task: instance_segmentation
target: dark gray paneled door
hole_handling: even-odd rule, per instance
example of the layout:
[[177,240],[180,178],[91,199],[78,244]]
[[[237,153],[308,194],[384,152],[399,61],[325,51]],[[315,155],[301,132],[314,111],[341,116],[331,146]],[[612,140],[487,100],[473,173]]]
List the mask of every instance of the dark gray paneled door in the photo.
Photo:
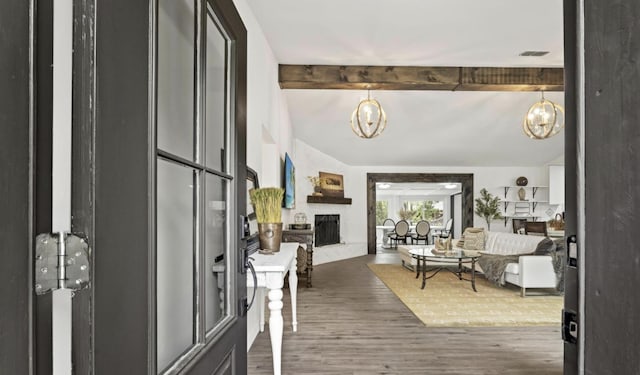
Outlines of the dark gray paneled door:
[[578,312],[578,343],[565,345],[565,374],[640,374],[640,348],[638,311],[640,307],[640,255],[638,250],[640,218],[640,169],[640,107],[637,99],[640,92],[640,40],[640,3],[632,1],[593,2],[581,1],[565,1],[565,84],[567,113],[566,140],[566,233],[577,235],[577,267],[568,269],[566,276],[565,309]]
[[[577,151],[578,133],[578,109],[576,104],[578,90],[577,85],[577,47],[578,40],[577,17],[577,1],[564,1],[564,40],[565,90],[565,128],[564,132],[565,142],[565,220],[565,249],[567,246],[566,239],[571,236],[578,236],[578,159],[579,155]],[[564,311],[567,317],[573,314],[580,320],[580,297],[579,266],[565,266],[565,288]],[[575,332],[577,337],[572,336],[568,326],[564,334],[567,338],[564,345],[564,374],[569,375],[578,374],[580,366],[580,352],[582,345],[579,332]],[[569,336],[575,337],[569,341]]]
[[[71,230],[86,237],[91,247],[92,287],[76,293],[73,299],[73,341],[71,354],[74,373],[127,374],[183,373],[188,374],[246,374],[246,322],[241,304],[247,293],[241,260],[240,216],[245,214],[246,72],[246,31],[231,0],[133,1],[116,0],[107,2],[73,1],[73,96],[71,188]],[[38,311],[40,298],[33,295],[33,241],[37,232],[50,228],[51,166],[46,159],[51,150],[51,32],[38,32],[50,29],[53,11],[50,6],[37,6],[43,2],[11,1],[0,4],[2,55],[0,62],[0,188],[2,207],[0,211],[1,299],[10,303],[0,303],[0,372],[10,374],[51,374],[51,326],[37,321]]]
[[73,194],[73,230],[87,235],[93,250],[93,288],[75,294],[73,313],[73,361],[77,373],[148,374],[174,373],[197,374],[246,374],[246,322],[242,308],[247,286],[241,263],[240,215],[244,215],[245,192],[246,94],[246,31],[231,0],[113,0],[106,2],[76,2],[75,17],[74,95]]
[[581,246],[584,251],[584,314],[582,318],[584,329],[584,374],[640,374],[640,320],[637,315],[640,310],[640,250],[638,244],[640,240],[640,167],[640,108],[638,101],[640,88],[640,2],[629,0],[607,2],[583,1],[584,23],[584,94],[578,97],[584,102],[584,153],[578,151],[579,160],[584,166],[584,236]]
[[30,92],[30,12],[29,1],[10,1],[0,3],[0,52],[1,56],[0,61],[0,260],[0,276],[2,283],[0,290],[0,362],[0,372],[10,374],[31,374],[33,367],[32,358],[34,338],[34,322],[32,314],[34,299],[32,293],[30,249],[33,241],[33,217],[34,201],[32,186],[32,119]]

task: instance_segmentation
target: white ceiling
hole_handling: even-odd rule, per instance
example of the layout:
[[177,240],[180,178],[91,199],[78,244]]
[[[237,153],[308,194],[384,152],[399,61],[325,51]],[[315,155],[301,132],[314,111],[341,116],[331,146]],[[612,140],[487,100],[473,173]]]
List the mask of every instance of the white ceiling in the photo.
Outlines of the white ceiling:
[[[534,8],[529,0],[351,0],[347,1],[273,0],[248,0],[279,63],[289,64],[440,66],[563,67],[562,0],[537,0]],[[522,132],[522,119],[530,105],[541,97],[539,93],[523,92],[375,91],[371,95],[380,102],[388,116],[388,128],[376,139],[360,139],[352,133],[349,123],[351,114],[366,92],[358,90],[284,90],[295,137],[349,165],[438,166],[539,166],[563,155],[563,132],[548,140],[538,141],[527,138]],[[520,57],[520,53],[527,50],[550,51],[548,55],[541,57]],[[544,96],[559,104],[564,105],[563,93],[550,91]]]

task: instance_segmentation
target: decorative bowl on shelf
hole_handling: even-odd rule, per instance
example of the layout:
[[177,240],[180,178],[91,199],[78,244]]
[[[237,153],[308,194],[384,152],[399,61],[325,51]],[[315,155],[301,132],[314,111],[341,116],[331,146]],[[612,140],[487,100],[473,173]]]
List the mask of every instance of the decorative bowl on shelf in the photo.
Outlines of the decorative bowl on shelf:
[[526,186],[528,183],[528,179],[526,177],[522,176],[516,179],[516,185],[519,186]]

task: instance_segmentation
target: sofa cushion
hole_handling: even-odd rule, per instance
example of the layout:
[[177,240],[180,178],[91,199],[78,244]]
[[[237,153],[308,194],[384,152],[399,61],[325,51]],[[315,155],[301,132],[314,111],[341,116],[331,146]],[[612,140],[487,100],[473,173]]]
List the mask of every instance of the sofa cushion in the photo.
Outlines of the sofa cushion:
[[504,270],[504,272],[515,274],[519,274],[519,263],[508,263]]
[[485,250],[485,239],[486,235],[483,228],[466,228],[463,234],[463,243],[462,247],[466,250]]
[[484,252],[490,254],[508,255],[521,254],[530,254],[534,252],[539,242],[545,238],[540,236],[521,235],[517,234],[502,232],[494,232],[488,231]]

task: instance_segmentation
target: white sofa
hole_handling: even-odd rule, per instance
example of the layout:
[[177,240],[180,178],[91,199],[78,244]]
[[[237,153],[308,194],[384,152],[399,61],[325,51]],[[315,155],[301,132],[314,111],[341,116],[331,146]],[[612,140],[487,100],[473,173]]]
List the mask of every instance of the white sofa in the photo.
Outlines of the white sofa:
[[[519,258],[519,263],[509,263],[506,267],[503,276],[503,281],[518,285],[521,289],[521,296],[525,296],[527,288],[556,288],[556,277],[551,256],[541,255],[521,255]],[[538,244],[545,237],[539,236],[527,235],[499,232],[486,232],[485,248],[479,252],[483,254],[508,255],[530,254],[535,251]],[[398,250],[403,266],[414,268],[416,265],[416,260],[410,256],[409,250],[413,248],[422,248],[426,246],[412,245],[399,245]],[[482,272],[482,270],[476,263],[476,270]],[[458,241],[454,240],[454,247],[455,249]]]
[[[503,280],[520,287],[522,297],[526,296],[526,289],[531,288],[555,288],[557,282],[556,275],[554,270],[552,257],[547,255],[520,255],[518,263],[508,263],[503,274]],[[488,232],[484,253],[506,255],[529,254],[536,250],[537,245],[545,237],[539,236],[514,234],[510,233]]]
[[521,296],[525,297],[527,288],[556,288],[557,284],[556,274],[554,269],[552,257],[545,255],[521,255],[519,258],[519,263],[509,263],[506,267],[503,276],[505,281],[516,285],[521,288]]

